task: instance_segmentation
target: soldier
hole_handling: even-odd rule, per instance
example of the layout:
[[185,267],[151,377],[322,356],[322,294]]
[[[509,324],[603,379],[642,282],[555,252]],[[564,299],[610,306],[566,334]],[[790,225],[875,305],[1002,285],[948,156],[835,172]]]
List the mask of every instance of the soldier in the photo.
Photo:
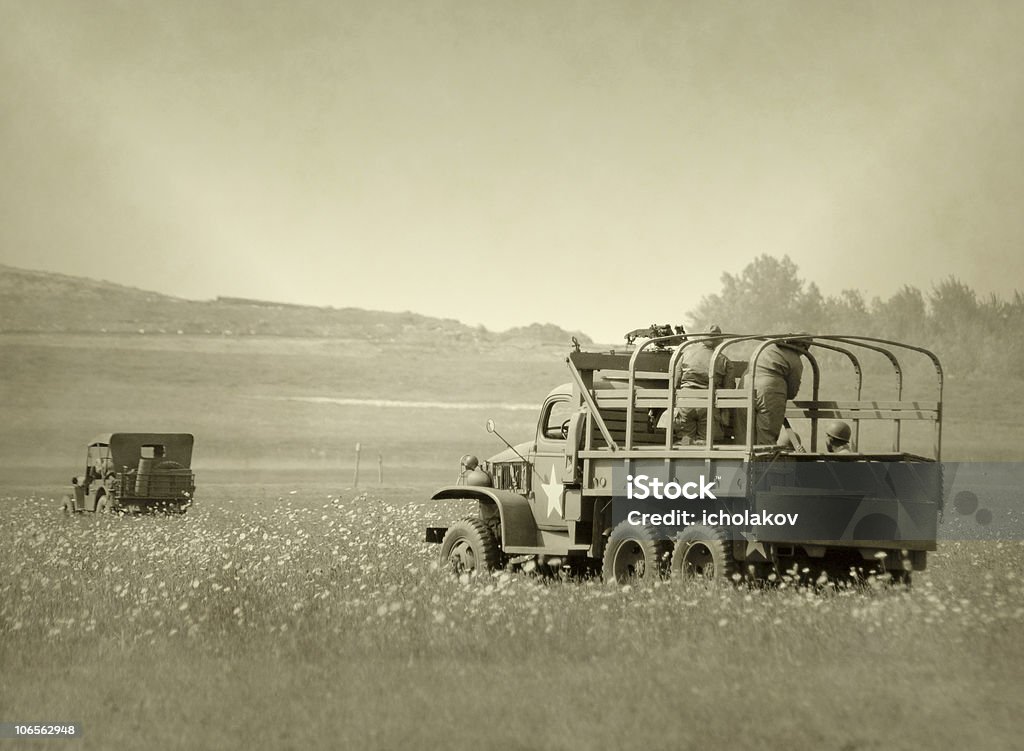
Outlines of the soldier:
[[[725,380],[727,365],[725,358],[719,357],[712,369],[711,358],[714,350],[721,341],[718,337],[722,332],[719,326],[712,324],[703,332],[707,337],[698,344],[688,346],[681,356],[678,370],[677,389],[707,389],[713,376],[716,388],[721,388]],[[707,410],[698,408],[674,408],[674,429],[676,437],[684,444],[705,443],[707,436]],[[712,428],[715,442],[723,439],[723,432],[718,409],[712,413]],[[657,427],[667,428],[668,412],[661,416]]]
[[801,356],[809,350],[810,339],[794,339],[772,343],[760,353],[753,376],[755,399],[755,428],[754,445],[775,444],[779,437],[785,416],[787,401],[794,398],[799,391],[803,368]]
[[836,420],[829,423],[826,427],[826,451],[829,453],[854,453],[850,443],[852,432],[850,425],[843,421]]

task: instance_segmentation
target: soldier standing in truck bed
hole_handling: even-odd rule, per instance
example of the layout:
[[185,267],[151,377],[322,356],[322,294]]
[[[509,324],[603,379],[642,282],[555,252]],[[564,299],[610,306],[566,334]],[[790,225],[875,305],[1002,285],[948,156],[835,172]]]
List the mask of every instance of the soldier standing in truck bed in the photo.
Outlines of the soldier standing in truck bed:
[[[711,358],[714,350],[721,341],[718,337],[722,332],[719,326],[712,324],[703,332],[707,337],[698,345],[689,346],[684,349],[677,372],[677,389],[707,389],[713,376],[716,388],[722,388],[727,370],[727,363],[724,357],[719,357],[712,369]],[[707,436],[708,417],[706,409],[694,408],[674,408],[674,435],[684,444],[705,443]],[[723,432],[718,409],[713,411],[711,423],[715,442],[722,440]],[[667,411],[659,422],[658,427],[667,428]]]
[[796,397],[801,383],[803,367],[801,356],[809,350],[810,339],[795,339],[773,343],[764,349],[758,358],[753,377],[755,395],[755,426],[754,445],[775,444],[779,437],[785,416],[787,401]]

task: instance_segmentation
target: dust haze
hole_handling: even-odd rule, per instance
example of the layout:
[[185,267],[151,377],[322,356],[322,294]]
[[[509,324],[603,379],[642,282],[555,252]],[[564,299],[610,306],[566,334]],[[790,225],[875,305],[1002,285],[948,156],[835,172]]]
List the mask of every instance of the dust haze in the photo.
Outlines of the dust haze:
[[[736,271],[760,253],[787,254],[829,295],[850,287],[887,297],[906,283],[926,288],[951,274],[982,293],[1010,295],[1024,280],[1021,215],[1024,9],[1008,3],[667,3],[365,4],[317,2],[246,6],[227,3],[7,2],[0,4],[0,81],[5,89],[0,120],[0,261],[17,266],[87,276],[196,299],[228,295],[310,304],[419,312],[499,329],[547,321],[611,342],[636,325],[679,319],[730,270]],[[646,290],[652,278],[675,281],[679,294],[653,296],[630,322],[604,304],[607,297]]]

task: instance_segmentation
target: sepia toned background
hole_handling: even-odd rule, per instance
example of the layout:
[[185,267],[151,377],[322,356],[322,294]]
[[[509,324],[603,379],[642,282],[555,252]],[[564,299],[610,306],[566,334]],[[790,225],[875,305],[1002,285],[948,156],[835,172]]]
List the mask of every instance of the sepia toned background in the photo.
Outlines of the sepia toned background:
[[[505,574],[485,583],[450,581],[431,569],[437,548],[420,542],[427,517],[446,524],[466,510],[420,506],[434,487],[454,481],[462,454],[492,455],[504,446],[482,428],[489,417],[513,443],[531,438],[544,394],[567,378],[564,360],[573,336],[586,347],[622,347],[625,332],[657,322],[740,331],[819,331],[891,337],[935,349],[945,365],[944,457],[962,461],[1020,461],[1024,376],[1024,220],[1018,208],[1024,180],[1024,9],[1013,3],[92,2],[0,0],[0,678],[0,721],[82,721],[85,748],[423,748],[679,747],[742,742],[812,748],[1012,747],[1017,740],[1024,588],[1020,542],[944,542],[911,590],[631,590]],[[63,518],[58,511],[92,435],[122,429],[194,432],[197,503],[183,518]],[[1002,494],[986,507],[1020,522],[1015,494]]]
[[[787,255],[828,295],[849,288],[887,297],[909,283],[927,288],[953,273],[981,295],[1011,295],[1024,275],[1024,223],[1017,208],[1022,178],[1024,9],[1006,2],[726,3],[427,2],[23,2],[4,0],[0,42],[3,117],[0,121],[0,259],[12,265],[102,279],[193,299],[227,296],[419,313],[502,329],[541,321],[614,342],[635,325],[679,318],[729,270],[738,271],[758,254]],[[636,323],[608,301],[647,288],[654,276],[674,291],[647,296]]]

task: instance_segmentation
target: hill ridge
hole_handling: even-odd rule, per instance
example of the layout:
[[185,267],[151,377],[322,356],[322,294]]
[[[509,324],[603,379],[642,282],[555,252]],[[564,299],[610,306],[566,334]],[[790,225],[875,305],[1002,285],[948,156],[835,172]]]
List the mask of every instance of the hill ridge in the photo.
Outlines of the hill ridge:
[[107,281],[55,272],[26,269],[0,264],[0,333],[135,333],[212,334],[244,336],[283,336],[373,340],[386,342],[455,343],[483,346],[514,342],[521,344],[569,343],[572,336],[587,344],[592,340],[580,332],[571,332],[549,323],[535,323],[495,333],[481,326],[474,327],[454,319],[433,317],[408,311],[401,312],[319,306],[226,296],[208,300],[193,300]]

